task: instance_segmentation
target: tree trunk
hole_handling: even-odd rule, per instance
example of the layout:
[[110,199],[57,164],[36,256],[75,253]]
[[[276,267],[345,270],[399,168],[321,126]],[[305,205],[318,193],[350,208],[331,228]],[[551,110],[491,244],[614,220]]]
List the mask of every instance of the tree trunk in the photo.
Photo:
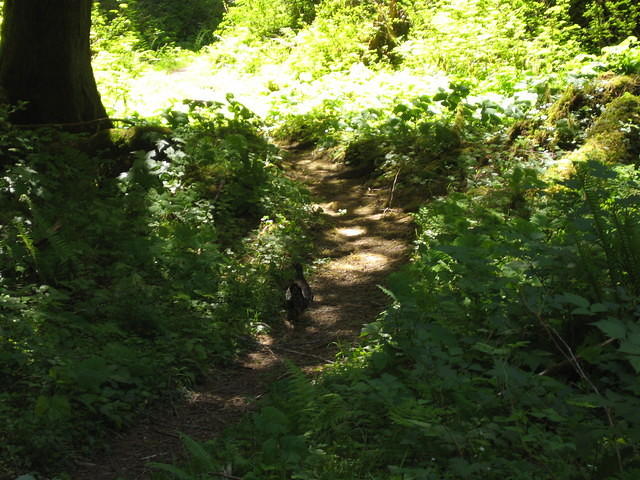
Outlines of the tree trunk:
[[25,107],[12,114],[11,121],[16,124],[60,124],[70,130],[79,131],[94,130],[111,126],[98,92],[91,64],[90,39],[91,13],[92,0],[4,0],[4,22],[2,28],[2,43],[0,47],[0,87],[7,103],[17,105],[21,102],[27,102]]

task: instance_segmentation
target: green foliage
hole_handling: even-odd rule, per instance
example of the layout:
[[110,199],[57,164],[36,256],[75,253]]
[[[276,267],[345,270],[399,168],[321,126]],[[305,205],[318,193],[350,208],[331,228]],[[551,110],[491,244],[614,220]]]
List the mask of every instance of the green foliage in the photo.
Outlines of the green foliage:
[[[451,83],[429,95],[395,98],[383,107],[351,110],[346,99],[331,99],[302,115],[287,116],[284,106],[276,118],[283,136],[345,146],[345,160],[356,165],[374,158],[375,169],[402,166],[424,182],[432,172],[410,168],[427,158],[441,159],[452,153],[456,170],[465,172],[468,189],[430,202],[415,215],[418,232],[412,263],[390,280],[387,292],[394,302],[374,323],[366,326],[361,346],[343,353],[342,362],[326,369],[317,380],[306,379],[294,369],[288,379],[275,387],[261,408],[239,428],[206,446],[210,470],[247,478],[345,478],[634,479],[640,464],[640,426],[637,415],[640,170],[634,165],[617,165],[611,151],[598,163],[587,155],[560,180],[539,174],[579,141],[546,150],[531,137],[506,136],[506,128],[518,120],[535,122],[538,115],[557,122],[569,114],[576,114],[574,140],[603,133],[603,121],[615,110],[634,112],[635,77],[597,76],[593,64],[617,67],[633,48],[626,45],[584,65],[570,76],[571,90],[549,111],[536,103],[550,85],[469,95],[473,84]],[[636,117],[607,119],[607,131],[636,135]],[[196,478],[204,472],[188,462],[189,474],[183,478]],[[433,180],[447,175],[447,169],[433,171]]]
[[595,47],[603,47],[620,42],[630,36],[640,36],[640,27],[638,27],[640,19],[640,6],[635,2],[627,0],[615,0],[604,2],[591,0],[584,2],[572,2],[571,14],[577,21],[585,27],[582,34],[586,44]]
[[312,78],[320,75],[342,70],[366,58],[368,49],[367,42],[372,33],[375,10],[375,3],[363,2],[345,2],[341,0],[323,2],[319,4],[315,21],[307,28],[299,33],[293,40],[292,50],[288,60],[294,73],[307,75],[311,72]]
[[[364,1],[355,0],[235,1],[215,35],[226,4],[219,0],[106,2],[95,4],[93,31],[94,67],[109,111],[136,117],[153,114],[172,129],[155,153],[88,153],[83,138],[13,129],[0,113],[0,343],[0,445],[0,477],[32,469],[49,469],[69,451],[96,449],[108,429],[126,428],[156,398],[197,381],[211,361],[228,361],[260,322],[277,317],[284,266],[309,248],[308,230],[313,218],[306,193],[282,175],[278,151],[265,140],[263,123],[235,98],[257,107],[275,138],[315,143],[383,185],[398,187],[397,203],[414,207],[425,198],[445,194],[416,213],[417,237],[413,263],[388,282],[393,305],[365,330],[364,340],[313,381],[292,366],[261,408],[220,440],[202,444],[183,438],[192,461],[183,466],[157,465],[166,478],[208,478],[218,472],[250,479],[579,479],[635,479],[640,471],[638,410],[640,257],[637,99],[640,58],[637,42],[638,8],[633,1],[514,0]],[[182,70],[199,83],[183,95],[175,80]],[[561,181],[537,171],[568,164]],[[607,165],[621,144],[628,166]],[[599,134],[619,140],[588,149]],[[216,39],[197,56],[179,48],[198,48]],[[179,96],[200,99],[175,106]]]
[[286,29],[299,29],[304,25],[312,22],[315,17],[315,11],[317,0],[294,0],[290,1],[278,0],[239,0],[230,7],[225,19],[224,29],[230,30],[241,28],[247,28],[258,40],[279,35]]
[[524,116],[535,105],[538,94],[519,90],[509,95],[491,93],[470,96],[471,86],[464,81],[442,83],[431,85],[432,93],[415,96],[398,94],[385,98],[376,97],[377,90],[362,96],[354,106],[341,98],[326,99],[306,112],[289,113],[288,102],[273,111],[269,121],[280,126],[274,133],[277,138],[292,139],[314,143],[321,148],[332,148],[336,157],[372,176],[382,183],[399,179],[399,188],[415,199],[443,193],[450,187],[459,184],[476,162],[476,158],[463,150],[465,142],[475,142],[505,128]]
[[230,98],[225,104],[190,106],[186,112],[166,112],[174,135],[158,144],[159,153],[135,152],[125,158],[115,158],[109,153],[87,155],[73,146],[87,141],[53,132],[27,133],[9,128],[0,135],[0,143],[11,153],[0,181],[1,222],[0,239],[0,280],[1,402],[3,468],[52,469],[73,450],[89,451],[100,444],[107,429],[127,427],[149,403],[197,380],[212,361],[228,361],[257,324],[279,316],[283,270],[308,244],[307,232],[313,216],[305,193],[281,175],[278,151],[261,137],[259,121],[243,106]]
[[624,74],[640,74],[640,44],[637,37],[630,36],[618,45],[613,45],[603,48],[604,60],[609,68],[617,72]]
[[396,50],[404,59],[403,63],[416,66],[427,64],[459,76],[470,76],[481,80],[496,81],[517,78],[518,72],[529,71],[535,74],[549,73],[580,52],[579,45],[575,38],[575,33],[568,23],[565,9],[560,5],[549,9],[546,1],[544,7],[534,7],[538,3],[513,0],[485,0],[462,2],[413,2],[405,7],[414,26],[406,42],[399,45]]
[[178,45],[185,48],[199,49],[213,40],[213,32],[221,21],[226,7],[225,0],[184,0],[178,3],[169,1],[147,0],[132,0],[125,2],[121,2],[114,0],[102,0],[96,3],[96,9],[94,15],[94,21],[105,22],[110,25],[121,26],[126,23],[126,31],[136,39],[136,46],[156,50],[166,46]]
[[[375,322],[365,327],[365,345],[353,349],[343,362],[325,371],[319,381],[311,382],[293,370],[290,379],[273,389],[269,401],[239,431],[209,446],[210,471],[224,471],[247,478],[395,478],[578,479],[633,478],[640,463],[637,384],[639,341],[636,283],[640,250],[637,195],[640,191],[640,171],[635,167],[611,167],[589,162],[580,167],[575,177],[561,186],[544,184],[533,170],[516,169],[488,195],[480,197],[474,192],[453,195],[424,207],[416,218],[419,229],[414,263],[391,280],[389,292],[395,303]],[[514,205],[525,196],[527,206]]]

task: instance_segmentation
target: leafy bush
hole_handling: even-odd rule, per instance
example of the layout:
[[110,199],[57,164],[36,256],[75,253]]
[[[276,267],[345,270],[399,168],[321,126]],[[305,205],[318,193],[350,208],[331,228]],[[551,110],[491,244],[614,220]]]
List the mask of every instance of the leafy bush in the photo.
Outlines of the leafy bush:
[[[432,153],[437,159],[462,145],[459,158],[485,159],[469,170],[468,189],[430,202],[415,216],[418,229],[414,262],[389,280],[389,294],[394,303],[378,320],[365,327],[362,344],[344,353],[341,361],[310,381],[292,366],[289,379],[275,386],[266,403],[241,426],[219,440],[199,445],[198,458],[206,458],[207,472],[223,472],[248,478],[388,479],[449,478],[580,479],[633,479],[640,470],[640,425],[637,420],[640,337],[638,315],[640,237],[639,216],[640,171],[637,166],[595,162],[587,156],[567,169],[561,181],[539,173],[566,156],[562,150],[534,150],[535,128],[522,138],[505,130],[517,118],[533,121],[528,111],[547,119],[563,108],[535,109],[537,95],[469,95],[465,84],[451,84],[435,94],[390,102],[391,107],[344,113],[345,100],[328,101],[305,115],[292,116],[282,131],[295,136],[298,128],[312,139],[347,143],[346,158],[373,155],[383,164],[394,160],[394,154],[406,154],[405,167]],[[571,81],[587,93],[589,102],[576,128],[583,139],[602,130],[602,118],[613,108],[636,100],[628,91],[636,86],[635,78],[578,74]],[[190,461],[184,467],[160,466],[167,478],[196,478],[203,473],[202,462]],[[612,130],[635,138],[637,119],[632,115],[608,123]],[[566,94],[567,112],[583,107],[572,89]],[[458,131],[457,139],[445,132]],[[380,156],[372,146],[384,149]]]
[[279,35],[286,29],[298,29],[304,25],[312,22],[315,16],[315,5],[318,0],[295,0],[291,1],[275,0],[238,0],[229,10],[225,18],[223,29],[247,28],[258,40]]
[[640,36],[640,28],[638,24],[640,17],[640,7],[637,3],[626,0],[616,0],[605,2],[600,2],[591,0],[583,2],[574,1],[570,2],[571,8],[569,12],[574,21],[584,27],[581,33],[584,42],[587,46],[599,48],[618,43],[630,36]]
[[166,46],[177,45],[187,48],[199,49],[213,40],[213,33],[222,19],[226,8],[224,0],[186,0],[178,3],[169,1],[145,0],[131,0],[127,2],[121,2],[114,0],[103,0],[97,3],[94,15],[94,20],[106,20],[108,24],[126,22],[128,26],[127,31],[136,37],[138,48],[157,50]]
[[99,445],[107,428],[121,428],[131,423],[140,410],[159,397],[198,380],[211,361],[228,361],[258,324],[279,316],[285,268],[308,247],[307,232],[313,217],[305,193],[281,175],[277,150],[260,136],[258,121],[246,108],[231,99],[227,103],[204,107],[193,106],[186,112],[168,112],[174,134],[156,146],[156,153],[138,152],[118,157],[110,150],[93,156],[76,148],[87,141],[55,132],[28,134],[10,129],[0,136],[0,143],[14,154],[0,181],[1,218],[0,243],[0,279],[1,403],[3,458],[3,478],[19,468],[51,469],[68,454],[79,449],[89,451]]
[[[549,186],[538,179],[535,170],[516,170],[490,195],[456,194],[425,207],[416,218],[420,230],[413,264],[391,280],[390,292],[395,304],[365,330],[365,344],[352,350],[342,363],[326,370],[319,381],[311,382],[293,368],[289,380],[275,388],[268,402],[241,430],[206,447],[209,471],[227,471],[248,478],[452,478],[521,479],[634,478],[640,467],[640,426],[637,419],[640,334],[637,324],[639,238],[637,197],[640,190],[640,171],[635,167],[611,167],[587,162],[569,182]],[[195,478],[202,471],[192,462],[179,478]]]
[[[196,65],[207,98],[224,99],[224,88],[240,90],[267,116],[270,132],[279,138],[313,142],[354,166],[406,186],[408,201],[448,193],[416,214],[418,236],[413,263],[389,282],[394,305],[366,330],[362,345],[342,354],[342,361],[311,382],[294,367],[265,404],[236,431],[206,446],[185,438],[193,462],[184,467],[160,466],[168,476],[191,479],[221,471],[247,478],[393,478],[625,479],[638,477],[638,297],[640,293],[637,166],[600,165],[584,147],[606,122],[632,165],[637,152],[638,45],[634,36],[593,56],[584,53],[638,33],[634,2],[506,0],[440,1],[245,1],[232,5],[216,40]],[[16,469],[59,460],[69,449],[98,446],[105,428],[122,428],[162,393],[196,381],[210,360],[228,361],[261,320],[277,317],[284,266],[310,247],[306,233],[312,218],[305,193],[280,174],[278,151],[264,140],[261,122],[230,96],[226,102],[192,101],[166,111],[162,121],[173,129],[154,154],[88,153],[83,140],[53,133],[16,131],[0,117],[3,176],[0,180],[0,364],[1,476],[12,476]],[[196,48],[209,41],[223,11],[221,1],[157,2],[138,0],[126,4],[107,1],[95,6],[93,43],[98,81],[113,111],[131,113],[136,90],[155,114],[174,101],[171,74],[195,58],[175,45]],[[535,171],[541,165],[567,165],[562,182]],[[401,17],[404,30],[378,45],[375,40]],[[612,160],[609,142],[597,151],[604,161]],[[163,92],[151,98],[149,83]]]

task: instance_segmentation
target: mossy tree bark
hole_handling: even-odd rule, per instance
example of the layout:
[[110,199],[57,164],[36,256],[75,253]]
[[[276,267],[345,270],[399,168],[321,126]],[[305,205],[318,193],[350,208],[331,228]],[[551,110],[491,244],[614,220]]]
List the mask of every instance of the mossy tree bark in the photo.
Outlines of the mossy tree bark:
[[13,113],[10,121],[16,124],[66,124],[69,130],[94,130],[111,126],[97,88],[91,64],[90,39],[91,13],[92,0],[5,0],[3,13],[2,42],[0,49],[0,87],[7,103],[15,106],[20,102],[27,102],[26,107]]

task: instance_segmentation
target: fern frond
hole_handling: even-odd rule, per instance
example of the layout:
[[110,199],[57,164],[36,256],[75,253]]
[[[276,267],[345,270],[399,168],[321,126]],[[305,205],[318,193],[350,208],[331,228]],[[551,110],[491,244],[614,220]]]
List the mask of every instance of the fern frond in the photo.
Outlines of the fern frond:
[[216,468],[215,463],[210,453],[205,449],[203,445],[185,434],[181,434],[181,438],[183,443],[190,456],[190,462],[197,471],[207,472],[214,471]]
[[319,410],[316,395],[316,388],[299,367],[289,361],[285,361],[289,376],[286,389],[288,399],[287,404],[289,412],[293,414],[295,421],[299,428],[303,429],[309,426],[311,420],[317,416]]
[[15,222],[16,228],[18,231],[18,237],[22,241],[33,260],[37,266],[38,260],[38,251],[33,240],[31,236],[25,227],[21,222]]
[[148,465],[153,468],[159,470],[163,471],[172,475],[172,477],[181,480],[194,480],[194,477],[185,471],[175,466],[169,464],[157,463],[149,463]]
[[58,234],[58,232],[52,231],[47,238],[52,248],[55,255],[59,262],[64,263],[74,258],[74,253],[73,249],[69,244],[65,238]]

